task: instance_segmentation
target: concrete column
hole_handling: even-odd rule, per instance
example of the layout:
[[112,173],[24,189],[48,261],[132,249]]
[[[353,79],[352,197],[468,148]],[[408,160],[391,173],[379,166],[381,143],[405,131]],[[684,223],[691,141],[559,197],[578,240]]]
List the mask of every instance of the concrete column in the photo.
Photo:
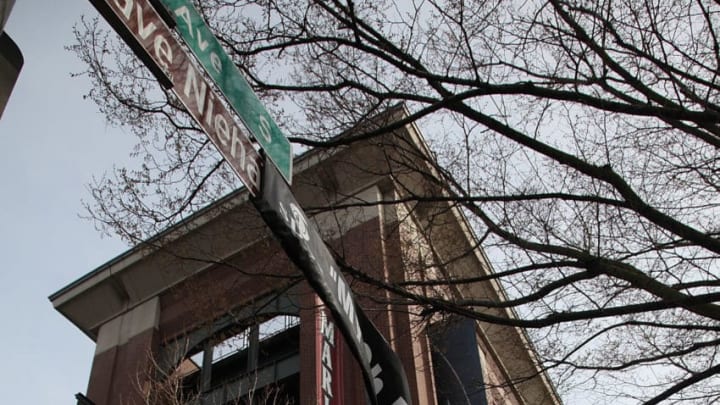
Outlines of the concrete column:
[[132,309],[102,325],[99,330],[87,394],[88,398],[99,405],[122,405],[134,403],[141,403],[142,393],[147,387],[148,380],[153,370],[153,351],[156,345],[157,331],[160,313],[159,299],[156,297]]

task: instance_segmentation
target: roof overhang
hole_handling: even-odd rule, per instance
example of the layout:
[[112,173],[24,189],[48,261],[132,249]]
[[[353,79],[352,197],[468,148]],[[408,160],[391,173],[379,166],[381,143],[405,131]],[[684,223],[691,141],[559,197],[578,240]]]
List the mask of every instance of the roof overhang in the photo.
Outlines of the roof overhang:
[[[220,260],[225,260],[263,239],[269,237],[269,232],[250,203],[248,190],[242,188],[194,214],[186,220],[150,239],[143,242],[49,296],[54,308],[95,341],[100,326],[118,315],[139,305],[197,273],[211,267]],[[329,173],[328,166],[337,155],[357,152],[341,145],[337,148],[312,150],[295,159],[293,191],[302,205],[318,206],[323,204],[313,200],[318,194],[310,190],[313,180],[307,177],[317,176],[317,172]],[[382,114],[395,120],[408,113],[403,105],[398,105]],[[368,161],[367,154],[374,153],[379,160],[378,148],[365,148],[361,160]],[[229,224],[244,224],[242,229],[228,230]],[[225,235],[225,239],[218,243],[217,235]],[[365,187],[367,182],[355,179],[363,185],[351,187]],[[189,255],[198,260],[186,260]],[[187,252],[181,255],[172,252]]]

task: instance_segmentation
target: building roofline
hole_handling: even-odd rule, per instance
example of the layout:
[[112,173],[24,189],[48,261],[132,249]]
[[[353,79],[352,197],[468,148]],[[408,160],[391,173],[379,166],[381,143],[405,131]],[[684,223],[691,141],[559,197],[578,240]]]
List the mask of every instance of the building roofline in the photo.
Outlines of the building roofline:
[[[227,204],[231,208],[240,207],[249,201],[250,196],[247,188],[242,186],[200,209],[188,217],[153,236],[140,242],[55,292],[47,297],[53,304],[60,298],[74,289],[116,266],[123,268],[129,265],[143,257],[143,251],[149,246],[153,246],[155,242],[166,239],[173,234],[197,223],[206,223],[222,213],[213,213],[216,209]],[[301,173],[317,165],[321,161],[314,159],[321,154],[328,153],[328,149],[318,148],[313,148],[302,153],[294,158],[294,175]],[[373,121],[383,117],[391,116],[399,112],[407,112],[406,106],[402,103],[397,103],[369,120]],[[355,129],[350,129],[332,138],[331,141],[337,141],[354,133]],[[123,264],[124,260],[129,262]],[[422,146],[427,148],[427,144]]]

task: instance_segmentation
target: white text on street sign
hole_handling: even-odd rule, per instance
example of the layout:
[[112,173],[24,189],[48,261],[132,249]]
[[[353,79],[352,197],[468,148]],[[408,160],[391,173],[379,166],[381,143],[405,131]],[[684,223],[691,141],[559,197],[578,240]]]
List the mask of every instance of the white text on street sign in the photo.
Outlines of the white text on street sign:
[[180,35],[225,96],[240,118],[285,179],[290,183],[292,179],[292,165],[293,159],[291,145],[256,95],[245,78],[220,44],[190,0],[160,0],[167,8],[177,24],[175,28]]
[[[233,116],[214,92],[200,69],[194,66],[189,55],[184,51],[165,23],[147,0],[90,0],[103,13],[116,30],[126,30],[141,46],[150,58],[142,58],[145,63],[153,63],[169,77],[175,93],[249,190],[254,195],[259,191],[261,158],[247,136],[235,121]],[[122,35],[126,41],[133,40],[127,35]],[[112,16],[107,11],[112,11]]]

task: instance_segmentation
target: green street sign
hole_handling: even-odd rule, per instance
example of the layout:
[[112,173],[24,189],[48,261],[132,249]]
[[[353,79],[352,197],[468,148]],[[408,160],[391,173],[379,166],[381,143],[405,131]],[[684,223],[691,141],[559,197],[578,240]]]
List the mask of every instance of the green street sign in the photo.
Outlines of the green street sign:
[[212,78],[255,139],[278,169],[288,183],[292,182],[292,165],[293,159],[291,145],[260,101],[244,77],[222,47],[190,0],[160,0],[168,10],[177,24],[175,28],[196,56],[200,63]]

